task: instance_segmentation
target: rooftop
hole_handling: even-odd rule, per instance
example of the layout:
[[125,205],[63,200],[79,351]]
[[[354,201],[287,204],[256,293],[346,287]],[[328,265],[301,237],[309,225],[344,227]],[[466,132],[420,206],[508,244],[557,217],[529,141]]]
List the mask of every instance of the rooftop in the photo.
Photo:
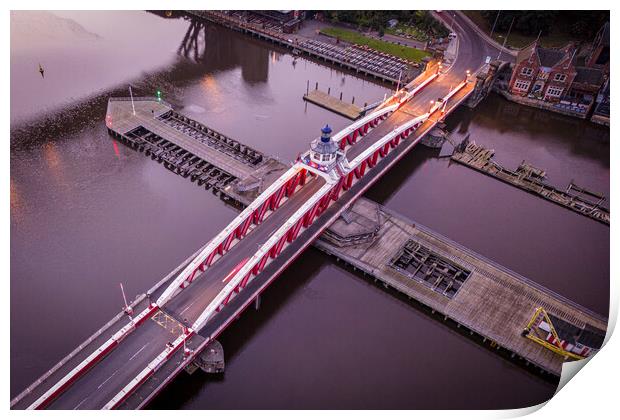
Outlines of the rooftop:
[[578,83],[595,85],[599,86],[603,84],[604,80],[603,73],[600,69],[585,67],[576,67],[577,73],[573,83]]
[[563,60],[569,57],[572,52],[573,46],[569,44],[562,48],[548,48],[542,47],[535,41],[518,52],[516,62],[518,63],[528,59],[534,52],[538,56],[541,66],[546,67],[553,67]]

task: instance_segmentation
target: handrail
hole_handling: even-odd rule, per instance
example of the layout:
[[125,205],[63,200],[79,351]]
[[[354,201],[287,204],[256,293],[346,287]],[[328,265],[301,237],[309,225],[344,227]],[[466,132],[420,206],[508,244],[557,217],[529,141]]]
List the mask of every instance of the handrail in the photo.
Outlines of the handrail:
[[334,187],[334,183],[326,183],[315,193],[284,223],[278,229],[254,254],[241,269],[226,285],[220,292],[211,302],[203,312],[196,320],[191,327],[194,331],[200,331],[216,310],[235,289],[259,262],[296,223]]
[[292,177],[302,169],[301,164],[297,163],[283,174],[262,193],[233,220],[215,237],[204,248],[170,284],[157,300],[157,304],[161,307],[166,304],[178,289],[181,284],[191,275],[228,236],[251,216],[255,210],[256,210]]
[[[133,97],[133,102],[141,102],[146,101],[159,102],[163,104],[168,107],[172,108],[172,105],[166,101],[156,97],[152,96],[141,96],[139,97]],[[108,102],[112,102],[131,101],[132,99],[131,97],[110,97],[109,99],[108,97]]]

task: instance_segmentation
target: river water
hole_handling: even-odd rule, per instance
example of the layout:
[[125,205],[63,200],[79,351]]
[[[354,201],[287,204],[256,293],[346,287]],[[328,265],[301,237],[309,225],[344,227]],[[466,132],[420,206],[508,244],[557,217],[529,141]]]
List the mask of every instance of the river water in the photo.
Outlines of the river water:
[[[145,12],[13,12],[11,16],[11,221],[11,396],[17,394],[109,319],[122,305],[119,281],[130,296],[139,295],[219,231],[236,214],[210,193],[108,137],[103,122],[108,95],[126,95],[130,83],[136,95],[152,95],[158,88],[179,111],[255,148],[292,161],[326,122],[338,130],[349,121],[301,100],[308,82],[360,103],[380,100],[389,89],[304,59],[294,60],[286,51],[212,25],[200,32],[198,53],[178,54],[192,21],[165,18]],[[260,311],[249,310],[220,337],[226,353],[227,372],[221,378],[209,378],[205,374],[181,375],[152,403],[151,408],[509,408],[535,405],[551,397],[556,386],[518,368],[352,273],[314,249],[308,249],[263,296]],[[419,146],[368,192],[367,196],[604,315],[609,311],[609,228],[436,156],[437,152]],[[609,194],[609,131],[592,124],[518,106],[492,95],[475,110],[460,108],[447,122],[451,129],[470,132],[476,142],[495,148],[497,161],[514,168],[523,160],[546,169],[552,183],[564,186],[573,178],[578,184]],[[38,71],[39,62],[46,71],[43,79]]]

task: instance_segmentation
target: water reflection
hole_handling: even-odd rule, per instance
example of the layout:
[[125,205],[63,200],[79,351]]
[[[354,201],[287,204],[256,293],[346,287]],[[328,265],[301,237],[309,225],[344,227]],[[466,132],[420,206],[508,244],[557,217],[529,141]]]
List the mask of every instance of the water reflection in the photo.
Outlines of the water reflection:
[[[197,63],[202,64],[205,70],[210,73],[228,70],[241,67],[242,76],[244,81],[249,83],[266,82],[268,78],[269,66],[269,50],[261,48],[254,48],[248,44],[248,38],[242,38],[237,34],[214,25],[210,25],[199,19],[184,17],[190,21],[190,25],[178,49],[178,54]],[[271,58],[275,62],[276,56],[274,51]]]

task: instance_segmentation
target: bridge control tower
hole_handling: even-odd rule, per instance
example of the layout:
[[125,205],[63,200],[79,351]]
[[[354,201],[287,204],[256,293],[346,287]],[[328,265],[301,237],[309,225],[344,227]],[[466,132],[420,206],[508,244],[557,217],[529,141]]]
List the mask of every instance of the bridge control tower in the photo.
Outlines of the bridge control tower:
[[301,158],[304,163],[312,167],[327,173],[332,170],[342,154],[338,145],[331,137],[332,130],[330,126],[326,124],[321,130],[321,136],[311,142],[310,150]]

